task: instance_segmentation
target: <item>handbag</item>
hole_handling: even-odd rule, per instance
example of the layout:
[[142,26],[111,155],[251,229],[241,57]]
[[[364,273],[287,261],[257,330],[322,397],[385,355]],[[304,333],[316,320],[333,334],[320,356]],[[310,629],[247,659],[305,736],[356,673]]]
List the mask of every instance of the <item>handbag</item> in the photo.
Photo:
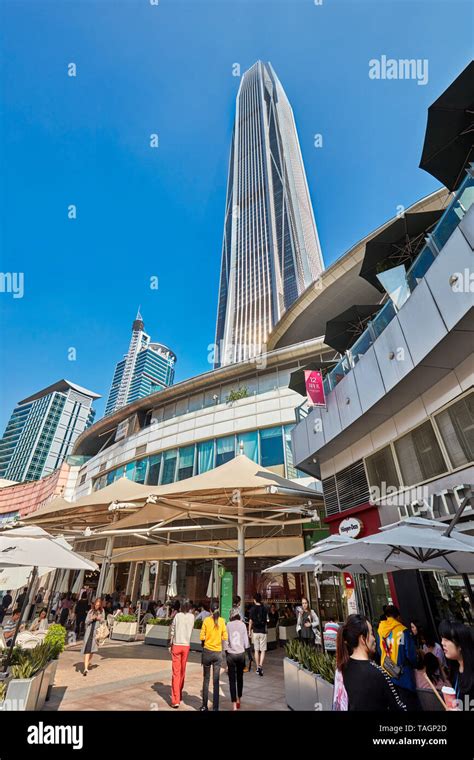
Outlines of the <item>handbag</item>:
[[110,631],[108,626],[106,622],[102,621],[99,625],[97,629],[95,637],[96,641],[99,646],[103,645],[105,641],[110,635]]
[[402,672],[402,667],[395,663],[390,656],[389,650],[387,645],[386,638],[383,638],[385,653],[385,657],[383,661],[383,667],[392,679],[398,679]]

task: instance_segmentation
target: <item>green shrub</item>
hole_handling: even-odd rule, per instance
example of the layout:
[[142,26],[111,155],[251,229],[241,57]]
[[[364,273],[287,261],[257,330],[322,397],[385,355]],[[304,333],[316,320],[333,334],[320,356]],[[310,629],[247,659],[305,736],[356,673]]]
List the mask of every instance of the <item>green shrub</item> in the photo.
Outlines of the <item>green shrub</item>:
[[151,618],[147,621],[147,625],[168,626],[172,625],[171,624],[171,618]]
[[290,659],[299,663],[302,667],[311,672],[320,676],[325,680],[332,684],[334,683],[336,664],[335,658],[330,654],[319,651],[313,647],[307,645],[296,639],[286,643],[286,656]]
[[0,703],[3,702],[6,696],[7,686],[7,682],[5,681],[0,681]]
[[54,657],[54,649],[47,643],[43,642],[32,649],[20,649],[15,654],[15,663],[11,667],[12,678],[23,679],[31,678],[45,667]]
[[236,390],[231,390],[225,399],[227,403],[231,403],[240,399],[248,397],[248,390],[246,386],[240,387]]
[[115,619],[115,623],[130,623],[137,622],[137,616],[132,614],[119,614],[121,615],[117,615]]
[[65,648],[67,634],[66,630],[63,626],[56,624],[52,624],[48,629],[44,639],[44,643],[49,645],[53,654],[52,655],[52,659],[58,659],[59,655]]

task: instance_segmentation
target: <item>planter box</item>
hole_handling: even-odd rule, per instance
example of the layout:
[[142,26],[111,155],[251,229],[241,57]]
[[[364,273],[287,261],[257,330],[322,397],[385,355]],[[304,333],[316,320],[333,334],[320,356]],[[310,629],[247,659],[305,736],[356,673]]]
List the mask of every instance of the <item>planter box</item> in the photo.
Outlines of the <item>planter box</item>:
[[318,701],[320,705],[319,709],[323,711],[332,711],[333,705],[333,700],[334,686],[330,683],[325,680],[319,675],[316,676],[317,681]]
[[287,706],[292,710],[299,711],[299,671],[300,667],[298,663],[285,657],[283,661],[284,671],[284,675],[285,697]]
[[138,631],[138,622],[116,622],[113,627],[111,638],[115,640],[130,641],[135,641]]
[[16,679],[12,678],[9,682],[5,701],[7,702],[6,709],[18,711],[32,711],[36,710],[40,695],[41,688],[44,675],[44,669],[31,678],[27,679]]
[[278,636],[280,641],[286,641],[295,639],[297,637],[296,630],[296,623],[295,625],[285,626],[279,626],[278,631]]
[[59,660],[57,659],[51,661],[48,665],[45,670],[45,677],[48,676],[48,684],[45,701],[49,701],[52,688],[54,684],[57,669]]
[[200,638],[201,629],[193,629],[191,636],[190,649],[193,651],[200,651],[202,650],[202,646]]
[[319,709],[318,684],[318,676],[311,672],[300,666],[298,674],[299,700],[299,711],[314,711]]
[[276,627],[267,627],[267,648],[270,650],[277,648],[278,643],[277,636],[277,631]]
[[145,632],[145,644],[149,644],[158,646],[162,646],[166,647],[169,646],[170,630],[170,626],[151,625],[147,625]]

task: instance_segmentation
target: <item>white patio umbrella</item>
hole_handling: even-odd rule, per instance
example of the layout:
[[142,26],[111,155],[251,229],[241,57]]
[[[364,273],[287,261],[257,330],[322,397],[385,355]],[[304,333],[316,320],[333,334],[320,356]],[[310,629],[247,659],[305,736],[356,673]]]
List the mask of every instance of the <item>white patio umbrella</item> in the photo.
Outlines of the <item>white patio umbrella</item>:
[[79,594],[84,584],[85,570],[81,570],[78,574],[76,579],[71,590],[73,594]]
[[[28,584],[28,580],[32,570],[32,567],[24,566],[0,565],[0,591],[11,590],[16,590],[25,586]],[[50,571],[48,568],[39,568],[39,573],[41,576],[39,583],[39,587],[46,585],[47,576]]]
[[112,594],[114,591],[114,564],[110,564],[107,572],[102,591],[102,595]]
[[140,593],[142,597],[148,596],[150,593],[149,570],[149,566],[148,561],[144,563],[142,578],[141,587]]
[[70,570],[63,570],[60,576],[57,587],[55,590],[57,594],[58,593],[63,594],[69,592],[69,580]]
[[4,565],[74,569],[80,569],[97,570],[97,565],[72,551],[69,545],[63,539],[59,540],[54,538],[41,528],[36,526],[29,526],[5,531],[0,533],[0,565]]
[[[452,574],[465,574],[474,572],[474,537],[454,529],[449,535],[445,535],[448,528],[447,524],[438,521],[415,517],[411,517],[383,527],[376,533],[339,546],[331,550],[331,558],[338,562],[359,562],[363,564],[369,561],[385,563],[387,567],[393,564],[399,569],[412,569],[443,570]],[[323,551],[317,558],[323,560],[330,555]]]
[[207,589],[206,594],[207,598],[219,599],[220,591],[220,580],[218,570],[219,565],[217,560],[213,560]]
[[169,580],[167,588],[167,594],[168,598],[172,598],[177,596],[177,561],[172,561],[170,569],[170,573]]
[[339,550],[357,543],[357,540],[346,536],[332,535],[320,541],[311,549],[290,559],[270,567],[261,572],[266,573],[285,573],[322,571],[337,572],[348,572],[352,574],[366,574],[375,575],[402,569],[413,569],[414,563],[407,560],[401,560],[398,564],[369,559],[363,560],[347,560],[337,554]]

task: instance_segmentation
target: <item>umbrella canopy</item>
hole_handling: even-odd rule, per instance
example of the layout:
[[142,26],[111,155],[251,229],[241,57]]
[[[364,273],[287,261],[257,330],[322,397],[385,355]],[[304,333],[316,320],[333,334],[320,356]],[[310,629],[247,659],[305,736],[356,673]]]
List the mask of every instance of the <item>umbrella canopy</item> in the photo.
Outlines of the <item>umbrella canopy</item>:
[[455,190],[464,176],[464,170],[474,158],[473,140],[474,136],[474,64],[472,60],[460,75],[428,109],[428,119],[420,167],[435,177],[450,190]]
[[386,227],[377,235],[366,243],[364,257],[359,275],[381,292],[385,292],[384,288],[377,275],[389,269],[402,265],[410,264],[420,252],[425,244],[425,237],[442,215],[443,209],[413,213],[406,213]]
[[240,491],[246,507],[255,504],[264,509],[267,502],[269,509],[276,511],[275,498],[276,493],[284,511],[284,505],[309,502],[315,505],[321,502],[321,496],[315,490],[296,483],[277,474],[261,466],[241,453],[222,465],[199,475],[166,485],[147,488],[150,497],[159,498],[161,503],[148,503],[141,509],[114,523],[113,529],[117,530],[157,524],[162,521],[202,514],[236,516],[236,507],[232,497],[236,490]]
[[355,540],[351,543],[334,548],[331,552],[331,557],[341,562],[360,562],[373,561],[396,565],[400,569],[412,569],[443,570],[449,573],[460,574],[474,572],[474,537],[454,529],[449,536],[444,535],[447,529],[447,524],[422,518],[408,518],[399,522],[382,527],[377,533]]
[[34,526],[28,526],[7,531],[0,533],[0,565],[29,566],[56,568],[97,570],[97,565],[72,551],[65,542],[55,539],[40,527]]
[[412,569],[417,564],[407,559],[397,563],[388,563],[378,560],[346,560],[338,555],[337,550],[357,543],[356,539],[345,536],[332,535],[320,541],[311,549],[290,559],[266,569],[264,573],[274,573],[313,572],[317,570],[335,572],[348,572],[352,574],[365,574],[376,575],[395,571],[399,569]]
[[371,317],[378,312],[382,305],[354,305],[326,323],[326,330],[324,342],[337,351],[342,354],[351,347],[365,329]]
[[149,562],[144,563],[143,571],[140,594],[143,597],[150,595],[150,591],[149,568]]
[[110,563],[107,573],[102,591],[102,595],[112,594],[114,591],[114,565]]
[[319,361],[315,361],[291,373],[288,388],[303,396],[307,396],[305,377],[305,371],[320,371],[324,373],[331,369],[338,363],[336,360],[330,361]]
[[[9,565],[7,566],[0,566],[0,591],[15,590],[27,586],[29,578],[32,568],[27,566],[19,567]],[[44,575],[45,568],[40,568],[39,572]]]
[[70,570],[63,570],[58,583],[56,590],[56,592],[62,594],[66,593],[70,590],[69,587],[69,580]]
[[82,588],[83,588],[84,582],[85,570],[81,570],[78,574],[76,579],[71,590],[73,592],[71,593],[79,594]]
[[174,598],[177,594],[177,562],[172,560],[170,570],[169,580],[167,588],[167,596],[170,598]]

